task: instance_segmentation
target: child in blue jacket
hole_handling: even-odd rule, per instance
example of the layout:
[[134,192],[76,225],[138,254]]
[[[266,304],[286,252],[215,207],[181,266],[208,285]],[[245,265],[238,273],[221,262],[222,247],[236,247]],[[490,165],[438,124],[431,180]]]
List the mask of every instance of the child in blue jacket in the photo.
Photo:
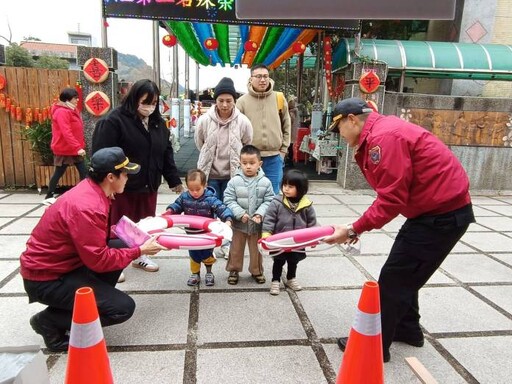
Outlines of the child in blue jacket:
[[[211,218],[216,217],[230,226],[233,218],[233,212],[220,200],[216,196],[215,190],[207,185],[207,181],[205,173],[198,169],[191,169],[187,174],[185,179],[188,191],[184,192],[178,197],[174,203],[168,205],[167,212],[173,214],[181,214],[201,216]],[[217,261],[213,254],[213,249],[207,249],[203,250],[189,250],[191,274],[186,285],[193,286],[198,285],[200,281],[200,274],[201,262],[205,265],[206,269],[205,280],[205,286],[214,286],[214,276],[212,272],[212,265]]]

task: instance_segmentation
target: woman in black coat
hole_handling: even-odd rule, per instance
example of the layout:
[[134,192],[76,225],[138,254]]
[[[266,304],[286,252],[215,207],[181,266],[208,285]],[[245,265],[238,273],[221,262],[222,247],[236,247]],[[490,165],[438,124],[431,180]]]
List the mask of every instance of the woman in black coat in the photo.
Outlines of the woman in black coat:
[[[159,101],[160,91],[153,81],[145,79],[134,83],[120,105],[97,123],[92,140],[92,149],[93,153],[99,149],[114,146],[121,147],[130,161],[140,164],[140,172],[130,176],[123,193],[117,195],[112,204],[110,220],[110,224],[116,224],[121,217],[125,215],[135,222],[149,216],[155,216],[156,212],[157,192],[163,176],[169,187],[177,193],[181,193],[183,188],[174,159],[173,149],[170,140],[170,133],[159,111]],[[152,272],[158,270],[158,265],[145,255],[133,262],[133,266]]]

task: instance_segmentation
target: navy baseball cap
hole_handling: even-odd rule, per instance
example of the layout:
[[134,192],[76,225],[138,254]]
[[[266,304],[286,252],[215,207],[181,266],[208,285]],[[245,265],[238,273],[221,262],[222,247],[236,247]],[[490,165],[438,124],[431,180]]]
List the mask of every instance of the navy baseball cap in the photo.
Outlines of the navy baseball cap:
[[129,174],[134,174],[138,173],[140,169],[140,165],[135,163],[131,163],[124,153],[124,151],[119,147],[106,147],[108,148],[103,148],[97,151],[92,155],[90,165],[90,170],[94,172],[103,172],[107,173],[121,170]]
[[350,114],[357,115],[367,113],[374,112],[375,110],[370,104],[363,100],[359,98],[349,98],[341,101],[337,103],[332,114],[333,118],[331,123],[328,129],[331,130],[337,131],[336,127],[338,124],[340,119],[345,117]]

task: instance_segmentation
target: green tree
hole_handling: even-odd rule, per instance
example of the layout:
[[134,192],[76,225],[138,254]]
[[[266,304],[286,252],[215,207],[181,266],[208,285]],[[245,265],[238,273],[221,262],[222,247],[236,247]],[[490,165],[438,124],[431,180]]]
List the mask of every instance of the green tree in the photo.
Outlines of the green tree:
[[34,60],[26,49],[22,47],[15,43],[11,43],[10,46],[6,47],[5,54],[6,52],[6,65],[14,67],[34,67]]
[[35,61],[35,67],[41,68],[52,69],[69,69],[69,62],[63,59],[61,59],[55,56],[51,56],[46,55],[39,57],[40,58]]

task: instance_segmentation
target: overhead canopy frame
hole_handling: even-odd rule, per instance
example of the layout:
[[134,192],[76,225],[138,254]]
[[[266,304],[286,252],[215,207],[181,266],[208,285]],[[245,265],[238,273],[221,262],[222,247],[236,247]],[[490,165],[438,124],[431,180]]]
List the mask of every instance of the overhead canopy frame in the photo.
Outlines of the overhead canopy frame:
[[378,61],[388,63],[388,77],[404,77],[489,80],[503,80],[512,81],[512,46],[499,44],[482,44],[439,42],[392,40],[361,39],[358,56],[355,52],[355,39],[343,38],[338,44],[333,55],[333,67],[336,72],[354,62],[367,61]]

